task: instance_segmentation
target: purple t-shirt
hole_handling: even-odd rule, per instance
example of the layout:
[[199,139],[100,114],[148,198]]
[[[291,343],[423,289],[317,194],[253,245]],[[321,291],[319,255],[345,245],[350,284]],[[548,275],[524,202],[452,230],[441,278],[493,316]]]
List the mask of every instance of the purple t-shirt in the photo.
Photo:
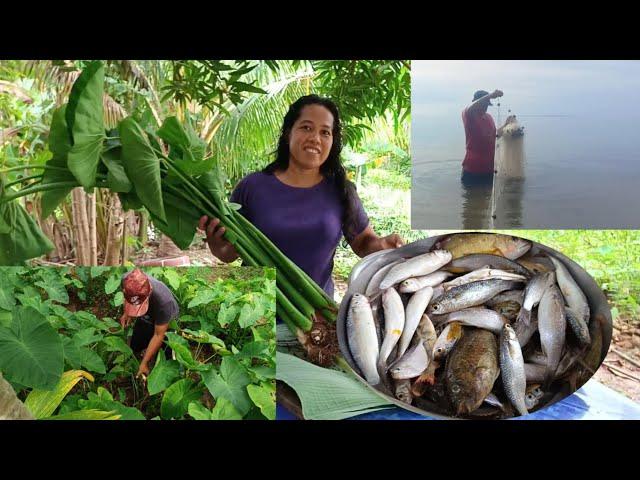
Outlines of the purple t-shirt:
[[[239,182],[231,196],[231,201],[242,205],[240,212],[259,229],[288,257],[303,270],[332,297],[334,286],[331,276],[335,251],[343,234],[342,227],[343,208],[341,205],[339,192],[334,183],[326,179],[322,180],[318,185],[308,188],[293,187],[283,183],[274,175],[258,172],[247,176]],[[349,242],[368,226],[369,220],[359,199],[356,194],[354,198],[355,224],[350,235],[344,234]]]

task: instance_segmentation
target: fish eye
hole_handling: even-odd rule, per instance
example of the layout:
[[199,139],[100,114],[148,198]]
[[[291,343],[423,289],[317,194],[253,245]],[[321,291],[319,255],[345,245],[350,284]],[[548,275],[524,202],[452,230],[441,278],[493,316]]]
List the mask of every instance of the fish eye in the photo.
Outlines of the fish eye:
[[441,353],[445,350],[441,347],[439,348],[437,348],[436,351],[437,353]]

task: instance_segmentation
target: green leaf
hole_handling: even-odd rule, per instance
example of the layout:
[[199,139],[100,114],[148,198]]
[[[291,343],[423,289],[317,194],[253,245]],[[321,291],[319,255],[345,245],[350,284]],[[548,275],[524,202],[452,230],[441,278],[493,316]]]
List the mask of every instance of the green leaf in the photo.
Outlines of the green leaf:
[[234,320],[239,310],[239,306],[233,305],[227,308],[227,304],[221,304],[217,319],[218,322],[223,329],[230,323]]
[[170,287],[174,290],[178,290],[180,286],[181,282],[181,276],[176,270],[172,269],[168,269],[164,271],[164,277],[168,282]]
[[116,147],[103,152],[101,156],[103,162],[108,169],[107,178],[107,183],[110,190],[115,192],[124,193],[130,192],[132,190],[133,186],[126,174],[121,158],[121,147]]
[[7,379],[28,387],[44,389],[51,389],[56,386],[63,372],[63,354],[62,343],[58,334],[49,324],[44,315],[31,307],[16,307],[13,311],[13,318],[10,328],[0,327],[0,370]]
[[215,162],[215,158],[211,157],[205,160],[206,144],[195,132],[188,122],[183,127],[175,116],[167,118],[157,133],[163,139],[169,143],[173,149],[177,149],[182,155],[182,160],[176,160],[177,166],[189,175],[199,175],[210,170]]
[[98,387],[97,393],[91,392],[87,395],[88,399],[86,400],[79,400],[78,403],[83,409],[95,409],[105,411],[114,411],[121,416],[121,420],[145,420],[144,415],[137,409],[132,407],[128,407],[114,400],[111,394],[104,387]]
[[217,401],[213,409],[210,414],[210,420],[241,420],[243,416],[235,407],[232,402],[221,396]]
[[80,347],[96,343],[103,339],[103,335],[96,334],[96,330],[94,327],[90,327],[81,330],[74,335],[73,339],[76,345]]
[[109,270],[109,267],[99,266],[93,266],[91,267],[90,268],[90,274],[91,278],[95,278],[100,276]]
[[120,138],[122,143],[122,160],[128,177],[132,183],[137,195],[149,212],[166,224],[165,210],[162,196],[160,172],[160,162],[143,131],[131,116],[120,122],[119,127]]
[[106,351],[117,351],[123,353],[128,356],[134,355],[131,348],[126,344],[122,338],[114,336],[110,336],[103,339],[102,342],[106,347]]
[[200,343],[212,344],[215,349],[225,349],[226,347],[224,341],[217,337],[203,330],[198,331],[194,331],[189,329],[183,329],[183,333],[187,334],[190,340]]
[[242,306],[238,320],[238,324],[243,328],[247,328],[255,324],[258,319],[259,319],[262,312],[262,309],[255,308],[250,304],[247,303]]
[[131,191],[127,193],[120,192],[118,195],[121,202],[122,206],[125,211],[132,210],[140,210],[144,207],[141,201],[135,193],[135,191]]
[[122,416],[115,411],[104,411],[93,409],[87,409],[83,410],[78,410],[45,418],[45,420],[120,420]]
[[44,276],[47,277],[44,281],[38,281],[33,284],[43,289],[44,289],[48,296],[48,299],[62,304],[69,304],[69,297],[67,292],[65,286],[60,283],[59,279],[48,276]]
[[122,275],[118,273],[117,274],[110,276],[105,285],[105,292],[108,296],[112,294],[121,287],[122,279]]
[[152,213],[150,214],[155,226],[165,234],[180,248],[184,250],[188,249],[193,241],[200,216],[198,210],[194,208],[193,204],[167,191],[163,191],[163,201],[165,208],[166,223],[159,219]]
[[204,366],[204,365],[194,359],[193,357],[187,341],[179,335],[173,332],[169,332],[167,335],[167,343],[174,352],[176,356],[177,361],[188,368],[198,370]]
[[114,297],[114,306],[118,307],[124,303],[124,295],[122,291],[118,291]]
[[251,380],[245,368],[239,361],[232,357],[223,357],[219,373],[214,370],[203,374],[203,379],[206,386],[217,401],[220,396],[230,401],[243,416],[248,412],[251,407],[251,401],[245,387],[250,384]]
[[276,352],[277,379],[286,383],[295,390],[301,401],[304,419],[316,419],[337,420],[346,418],[370,411],[380,410],[393,407],[393,405],[354,378],[343,372],[319,367],[286,353]]
[[0,265],[21,265],[25,260],[41,256],[52,250],[54,246],[50,240],[46,237],[37,225],[35,221],[17,201],[0,204],[0,231],[8,231],[1,228],[4,226],[9,228],[8,233],[0,233]]
[[66,117],[65,117],[67,105],[65,104],[58,108],[53,112],[48,141],[49,150],[53,153],[54,157],[65,158],[71,148],[71,139],[67,125]]
[[147,380],[148,391],[150,395],[154,395],[163,391],[177,380],[180,375],[180,367],[178,362],[174,360],[166,360],[163,354],[157,355],[156,363]]
[[254,341],[243,345],[241,352],[239,355],[243,357],[256,358],[269,358],[269,343],[262,341]]
[[105,137],[103,120],[104,68],[102,62],[96,61],[89,64],[83,71],[73,85],[65,113],[68,129],[71,135],[72,146],[68,153],[68,167],[80,184],[87,189],[94,187],[96,183],[96,176],[102,148],[102,143]]
[[[60,168],[64,168],[66,170],[51,170],[45,169],[43,172],[42,185],[61,182],[76,181],[74,175],[68,170],[67,163],[67,154],[71,147],[70,138],[65,117],[66,104],[54,111],[50,129],[49,138],[49,149],[53,153],[53,157],[46,162],[45,166]],[[48,217],[67,196],[74,187],[66,187],[52,190],[44,191],[41,196],[42,218]]]
[[199,402],[191,402],[188,407],[188,414],[196,420],[212,420],[212,416],[210,411],[203,405]]
[[204,304],[208,304],[212,302],[219,296],[220,292],[216,289],[206,289],[201,288],[197,292],[195,297],[188,304],[187,308],[191,309]]
[[0,309],[8,310],[12,310],[16,303],[16,299],[14,293],[14,286],[7,281],[4,276],[0,276]]
[[247,389],[249,396],[255,405],[259,407],[263,415],[270,420],[275,420],[276,401],[275,392],[275,384],[261,383],[260,386],[252,385],[248,385]]
[[260,88],[243,82],[237,81],[233,83],[233,84],[236,90],[240,91],[244,91],[254,93],[262,94],[266,94],[268,93],[264,90]]
[[65,397],[82,378],[84,378],[90,381],[94,381],[94,377],[85,371],[73,370],[64,373],[54,390],[44,390],[34,389],[28,395],[25,401],[25,405],[37,419],[41,419],[51,416]]
[[191,379],[185,378],[168,387],[162,399],[161,408],[161,416],[163,419],[180,418],[186,414],[190,403],[198,400],[202,394],[202,389],[197,386]]

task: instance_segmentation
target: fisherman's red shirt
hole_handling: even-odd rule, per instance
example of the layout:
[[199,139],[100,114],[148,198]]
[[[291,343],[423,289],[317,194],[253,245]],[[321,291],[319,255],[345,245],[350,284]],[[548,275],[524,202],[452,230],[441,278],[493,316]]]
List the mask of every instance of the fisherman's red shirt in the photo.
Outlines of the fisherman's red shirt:
[[466,172],[479,174],[484,173],[493,173],[494,164],[496,133],[496,127],[492,117],[486,112],[473,113],[465,109],[462,113],[462,118],[464,126],[466,139],[466,152],[463,164],[463,168]]

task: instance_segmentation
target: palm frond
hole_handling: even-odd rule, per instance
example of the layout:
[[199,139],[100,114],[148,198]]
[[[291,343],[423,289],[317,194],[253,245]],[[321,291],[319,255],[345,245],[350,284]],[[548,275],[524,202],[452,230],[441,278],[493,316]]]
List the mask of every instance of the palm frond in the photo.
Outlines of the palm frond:
[[231,110],[229,115],[220,119],[213,140],[218,147],[218,159],[230,179],[235,180],[252,171],[260,169],[270,162],[271,154],[275,149],[283,118],[292,102],[309,92],[312,85],[313,71],[305,66],[299,69],[283,68],[275,72],[266,66],[256,72],[258,84],[267,94],[252,94],[242,103]]
[[13,83],[8,81],[0,80],[0,94],[5,93],[13,96],[23,101],[25,103],[30,104],[34,101],[23,88]]

